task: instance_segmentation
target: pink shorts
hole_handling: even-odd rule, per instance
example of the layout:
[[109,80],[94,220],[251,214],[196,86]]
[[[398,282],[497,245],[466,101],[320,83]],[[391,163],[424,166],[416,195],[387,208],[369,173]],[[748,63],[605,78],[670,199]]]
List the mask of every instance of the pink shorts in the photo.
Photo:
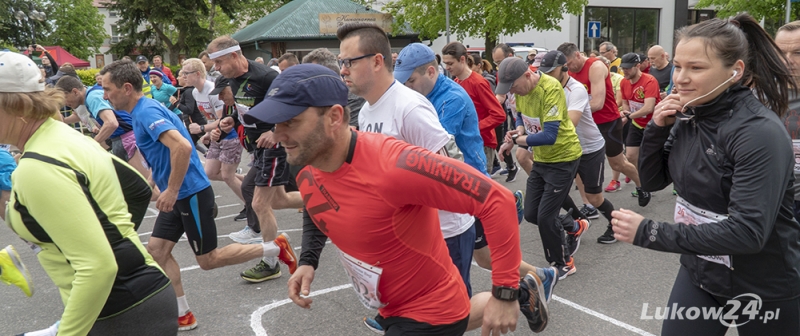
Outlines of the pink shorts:
[[135,136],[133,131],[129,131],[120,136],[124,148],[126,152],[128,157],[128,161],[132,159],[137,150],[136,141]]
[[212,141],[206,155],[206,160],[218,160],[225,164],[233,164],[238,165],[241,160],[242,148],[237,137],[232,139],[224,139],[219,142]]

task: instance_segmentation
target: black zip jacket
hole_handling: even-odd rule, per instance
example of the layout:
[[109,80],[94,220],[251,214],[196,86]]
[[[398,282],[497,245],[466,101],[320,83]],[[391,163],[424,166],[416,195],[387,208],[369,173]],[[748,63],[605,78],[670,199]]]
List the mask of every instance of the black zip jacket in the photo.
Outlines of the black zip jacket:
[[[656,250],[683,254],[680,264],[688,269],[693,283],[713,295],[729,298],[745,293],[755,293],[765,301],[787,300],[800,296],[800,225],[793,218],[793,173],[794,157],[790,139],[778,116],[758,101],[749,88],[736,84],[706,105],[689,108],[686,114],[694,117],[690,120],[677,120],[674,127],[659,127],[651,121],[645,129],[639,156],[639,173],[643,190],[648,191],[660,190],[672,183],[680,196],[696,207],[729,216],[722,221],[699,225],[659,222],[648,219],[642,221],[633,244]],[[731,267],[701,259],[697,255],[730,255]]]

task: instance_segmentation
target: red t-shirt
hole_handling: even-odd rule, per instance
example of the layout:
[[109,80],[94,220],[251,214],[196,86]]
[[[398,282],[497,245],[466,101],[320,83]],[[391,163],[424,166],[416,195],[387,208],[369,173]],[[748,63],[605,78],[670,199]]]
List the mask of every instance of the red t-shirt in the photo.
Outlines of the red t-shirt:
[[[599,110],[593,112],[592,115],[595,122],[598,125],[610,122],[620,118],[612,85],[610,78],[610,74],[607,74],[605,81],[605,98],[603,107]],[[589,78],[589,71],[592,64],[597,61],[603,62],[596,58],[592,57],[586,60],[582,69],[578,73],[569,72],[569,75],[584,85],[591,98],[591,84]]]
[[[646,98],[655,98],[655,104],[657,104],[661,101],[658,82],[653,76],[642,72],[640,79],[634,84],[627,78],[622,79],[620,83],[620,87],[622,99],[627,101],[631,112],[635,112],[643,107]],[[640,128],[644,128],[652,118],[652,112],[644,117],[634,119],[633,122]]]
[[307,165],[298,175],[297,182],[310,216],[319,229],[343,252],[367,264],[383,268],[378,287],[380,301],[387,305],[378,311],[384,317],[400,316],[436,325],[451,324],[463,319],[469,314],[470,304],[463,281],[450,257],[439,225],[437,208],[457,213],[469,213],[481,219],[491,248],[493,285],[518,287],[521,253],[514,198],[509,190],[462,162],[439,155],[381,134],[356,132],[357,139],[351,161],[330,174]]
[[461,82],[457,77],[453,80],[462,86],[468,94],[474,103],[479,121],[479,130],[485,147],[496,148],[498,144],[495,132],[495,128],[501,125],[506,119],[506,115],[503,108],[500,104],[488,83],[481,75],[473,70],[469,77]]

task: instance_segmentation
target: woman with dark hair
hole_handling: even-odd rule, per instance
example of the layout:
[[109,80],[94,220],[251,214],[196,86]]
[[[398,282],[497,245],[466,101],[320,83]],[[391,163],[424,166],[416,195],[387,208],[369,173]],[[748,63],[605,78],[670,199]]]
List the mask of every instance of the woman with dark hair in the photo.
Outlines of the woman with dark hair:
[[736,326],[740,335],[800,335],[800,224],[793,219],[793,153],[790,139],[779,117],[787,111],[787,99],[792,78],[777,45],[749,14],[741,14],[730,20],[713,19],[678,30],[673,75],[676,90],[656,106],[652,120],[647,126],[640,150],[639,169],[643,190],[658,191],[672,183],[678,194],[673,222],[657,222],[628,210],[614,211],[612,221],[615,239],[651,249],[682,254],[681,265],[667,305],[673,315],[663,321],[662,335],[724,335],[730,326]]

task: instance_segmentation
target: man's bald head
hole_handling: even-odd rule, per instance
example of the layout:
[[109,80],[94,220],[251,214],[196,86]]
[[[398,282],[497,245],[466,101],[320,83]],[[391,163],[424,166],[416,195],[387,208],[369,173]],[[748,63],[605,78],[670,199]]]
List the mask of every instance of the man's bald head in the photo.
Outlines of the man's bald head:
[[665,67],[669,64],[668,55],[664,49],[659,45],[654,45],[649,49],[648,54],[648,58],[653,66],[655,66],[659,71]]

